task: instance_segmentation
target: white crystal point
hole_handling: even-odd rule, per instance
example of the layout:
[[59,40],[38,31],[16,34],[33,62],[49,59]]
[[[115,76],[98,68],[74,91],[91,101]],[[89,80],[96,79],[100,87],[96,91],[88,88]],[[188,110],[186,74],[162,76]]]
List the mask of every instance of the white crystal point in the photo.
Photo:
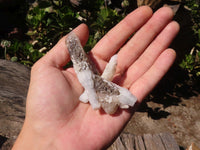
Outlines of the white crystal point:
[[107,64],[105,69],[102,75],[100,76],[103,78],[109,81],[112,81],[114,75],[116,71],[117,61],[117,54],[116,54],[112,56],[108,64]]
[[84,91],[79,98],[79,100],[83,102],[83,103],[87,103],[88,101],[88,93],[85,91]]
[[77,75],[77,77],[79,81],[84,88],[84,92],[82,94],[79,98],[82,102],[86,103],[89,101],[93,109],[100,109],[101,106],[107,114],[114,114],[116,111],[118,107],[127,109],[130,106],[134,106],[134,105],[137,100],[137,98],[128,90],[115,84],[115,83],[111,82],[115,73],[117,64],[117,55],[115,55],[111,58],[104,71],[101,77],[98,72],[98,71],[92,62],[84,51],[78,38],[74,32],[70,32],[72,33],[69,33],[66,39],[66,44],[70,55],[71,61],[72,59],[74,69]]
[[111,115],[115,113],[116,112],[118,108],[118,104],[116,103],[102,103],[101,105],[103,109],[107,114],[111,114]]
[[120,94],[118,98],[120,104],[120,108],[129,108],[127,107],[132,106],[133,107],[137,100],[137,99],[130,91],[125,88],[119,87],[119,90]]

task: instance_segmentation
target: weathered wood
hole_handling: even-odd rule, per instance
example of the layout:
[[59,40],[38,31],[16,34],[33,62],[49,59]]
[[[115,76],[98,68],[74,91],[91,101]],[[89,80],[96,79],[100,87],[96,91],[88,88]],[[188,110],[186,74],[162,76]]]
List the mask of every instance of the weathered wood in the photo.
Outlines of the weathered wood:
[[21,64],[12,62],[7,60],[4,60],[0,59],[0,149],[2,150],[6,150],[11,149],[12,146],[16,138],[19,133],[23,123],[25,116],[25,101],[29,83],[30,69]]
[[143,136],[130,134],[131,133],[122,133],[113,144],[109,149],[110,150],[180,150],[173,136],[169,133],[150,134],[144,134]]
[[159,135],[158,134],[154,134],[152,135],[153,139],[153,140],[158,150],[165,150],[165,148]]
[[136,150],[145,150],[145,146],[143,140],[141,136],[135,136],[135,146]]
[[155,143],[154,142],[153,138],[151,134],[144,134],[143,136],[146,149],[151,150],[160,150],[158,149],[157,148],[157,147]]
[[166,150],[180,150],[179,146],[178,146],[176,141],[175,141],[173,136],[171,134],[167,133],[160,133],[160,136],[164,145]]
[[111,147],[112,150],[126,150],[125,144],[124,146],[122,142],[122,141],[120,136],[119,136],[116,141],[115,141]]
[[125,145],[126,149],[129,150],[133,150],[134,148],[134,136],[133,138],[132,134],[128,133],[127,134],[123,134],[122,133],[121,138],[123,145]]

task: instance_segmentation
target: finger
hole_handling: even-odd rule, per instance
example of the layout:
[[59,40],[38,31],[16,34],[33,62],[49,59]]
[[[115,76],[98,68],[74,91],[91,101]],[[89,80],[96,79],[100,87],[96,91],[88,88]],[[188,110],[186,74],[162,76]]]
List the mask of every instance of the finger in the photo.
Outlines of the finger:
[[[66,65],[69,61],[70,59],[66,44],[65,45],[65,40],[67,35],[63,37],[62,37],[56,45],[43,57],[41,61],[42,61],[56,67],[61,68]],[[83,44],[84,46],[87,41],[89,34],[88,28],[85,24],[81,24],[73,30],[79,38],[81,42],[82,46]]]
[[[118,84],[119,84],[122,86],[129,88],[132,83],[145,73],[153,64],[155,61],[164,50],[167,49],[170,44],[177,34],[179,30],[179,24],[173,21],[167,25],[163,30],[155,39],[149,46],[141,56],[130,66],[124,75],[122,75]],[[118,79],[120,77],[119,75]]]
[[158,58],[149,70],[135,82],[132,85],[130,89],[131,92],[138,98],[138,102],[141,102],[145,97],[156,85],[166,73],[169,69],[173,63],[175,59],[176,55],[175,51],[171,49],[168,49],[164,51]]
[[128,15],[120,22],[105,35],[96,45],[92,50],[92,55],[101,59],[108,61],[112,55],[116,53],[116,52],[136,30],[137,30],[150,18],[152,14],[152,11],[149,7],[145,6],[144,6],[137,9]]
[[139,57],[148,46],[155,38],[165,27],[172,19],[173,17],[173,12],[170,8],[166,7],[164,7],[155,12],[154,14],[148,22],[132,37],[129,41],[119,52],[118,57],[119,57],[118,62],[118,67],[117,71],[118,73],[122,73]]

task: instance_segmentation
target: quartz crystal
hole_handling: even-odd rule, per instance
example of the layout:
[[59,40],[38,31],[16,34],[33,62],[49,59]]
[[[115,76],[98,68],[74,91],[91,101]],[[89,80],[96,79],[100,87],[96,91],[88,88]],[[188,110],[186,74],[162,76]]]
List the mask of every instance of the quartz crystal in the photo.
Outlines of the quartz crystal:
[[116,68],[117,64],[117,55],[112,56],[103,73],[100,77],[100,75],[97,69],[85,52],[81,44],[79,39],[76,34],[72,31],[66,38],[66,44],[70,55],[71,61],[72,59],[74,69],[77,75],[77,77],[79,81],[84,88],[84,92],[82,94],[79,98],[79,100],[85,103],[90,103],[93,109],[98,109],[103,108],[104,111],[109,114],[114,114],[118,108],[118,107],[123,108],[129,108],[129,106],[133,106],[137,100],[137,99],[130,91],[125,88],[121,87],[116,84],[112,82],[111,82],[115,73]]

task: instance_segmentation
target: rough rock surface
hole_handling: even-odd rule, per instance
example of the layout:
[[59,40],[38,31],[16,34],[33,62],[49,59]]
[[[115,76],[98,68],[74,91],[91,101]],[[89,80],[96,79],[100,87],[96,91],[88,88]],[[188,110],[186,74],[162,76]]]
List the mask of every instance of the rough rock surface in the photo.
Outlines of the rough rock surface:
[[25,102],[27,90],[28,89],[29,79],[30,69],[20,64],[0,59],[0,149],[5,150],[11,149],[12,146],[22,126],[25,116]]

